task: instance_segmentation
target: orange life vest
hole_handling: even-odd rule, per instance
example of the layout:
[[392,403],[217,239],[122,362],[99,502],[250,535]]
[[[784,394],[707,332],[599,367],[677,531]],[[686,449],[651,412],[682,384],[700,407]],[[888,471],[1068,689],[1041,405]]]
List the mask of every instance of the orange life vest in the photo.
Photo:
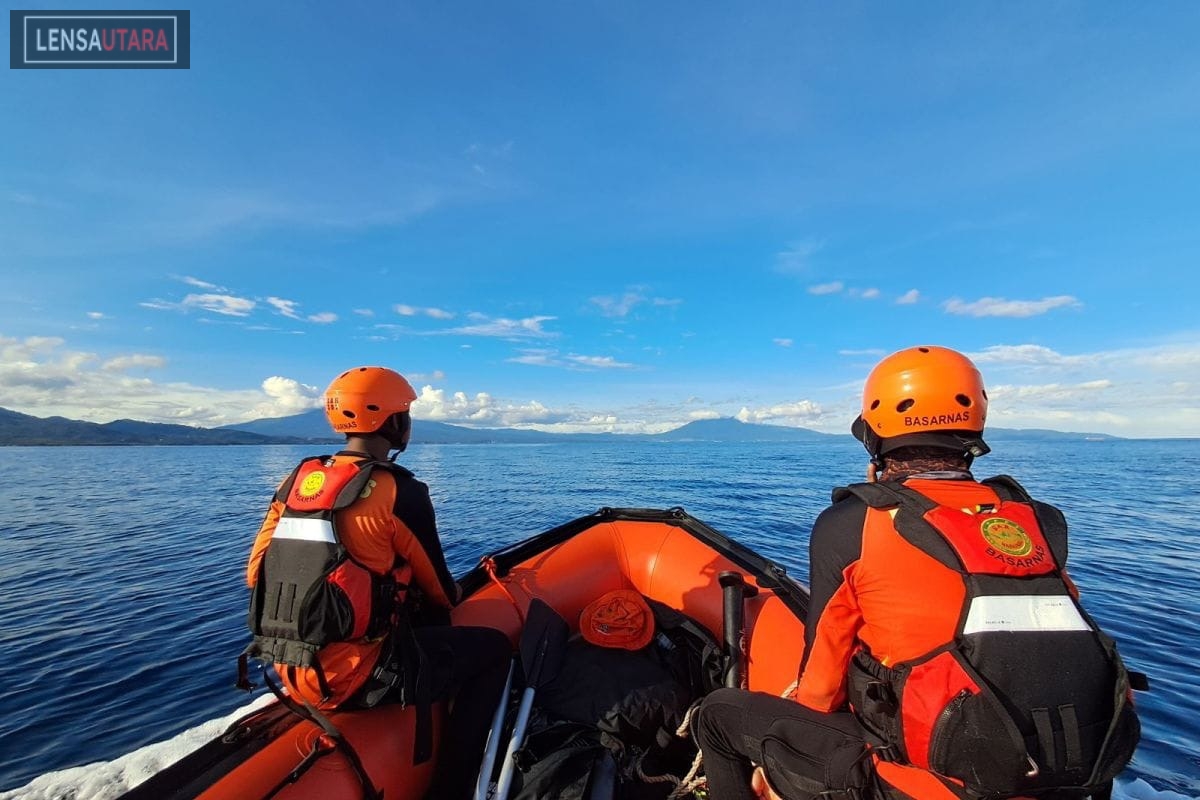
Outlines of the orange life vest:
[[276,494],[285,507],[268,544],[251,597],[249,621],[254,640],[247,652],[250,656],[281,665],[320,669],[317,650],[331,643],[374,639],[396,627],[407,591],[411,570],[399,557],[392,571],[380,574],[355,561],[341,541],[335,525],[335,513],[357,500],[375,468],[389,468],[389,464],[369,461],[335,463],[332,458],[322,457],[305,459]]
[[[852,705],[883,756],[946,776],[975,797],[1005,797],[1061,791],[1082,793],[1101,792],[1130,759],[1139,736],[1138,721],[1129,702],[1129,676],[1112,642],[1084,611],[1044,533],[1044,525],[1062,525],[1061,515],[1042,513],[1016,481],[1002,476],[980,484],[930,480],[915,481],[920,491],[901,483],[858,484],[837,491],[835,500],[852,493],[868,504],[862,560],[899,555],[909,571],[901,577],[919,602],[923,586],[952,587],[949,575],[958,574],[963,590],[930,595],[922,629],[905,630],[905,619],[875,620],[876,631],[886,628],[892,649],[906,638],[929,643],[928,612],[944,620],[935,628],[954,632],[944,641],[915,654],[879,653],[865,628],[850,669],[849,694]],[[886,572],[890,563],[870,571]]]

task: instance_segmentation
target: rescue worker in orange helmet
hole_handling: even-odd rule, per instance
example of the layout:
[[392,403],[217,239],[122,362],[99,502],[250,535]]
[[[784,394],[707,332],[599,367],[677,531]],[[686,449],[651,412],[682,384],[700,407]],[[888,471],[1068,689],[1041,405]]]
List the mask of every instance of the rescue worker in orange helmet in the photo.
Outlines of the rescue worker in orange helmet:
[[512,649],[508,637],[493,628],[450,627],[448,611],[462,594],[446,565],[427,486],[393,460],[409,444],[412,422],[409,409],[417,394],[398,372],[374,365],[348,369],[333,380],[325,394],[326,415],[334,431],[346,435],[345,447],[334,455],[305,459],[279,487],[254,542],[245,574],[252,592],[251,627],[256,639],[247,652],[273,665],[289,694],[316,709],[359,708],[400,701],[418,705],[417,740],[412,758],[420,763],[433,755],[429,703],[455,692],[457,697],[440,747],[430,797],[449,800],[471,796],[491,717],[505,682]]
[[982,438],[989,403],[982,378],[971,360],[948,348],[924,346],[899,351],[883,359],[866,379],[860,415],[851,427],[870,455],[866,482],[835,490],[833,503],[816,520],[810,538],[810,602],[799,679],[786,698],[725,688],[706,697],[694,723],[712,797],[722,800],[840,798],[1107,797],[1113,778],[1130,759],[1140,731],[1129,698],[1130,679],[1112,643],[1086,614],[1066,573],[1067,526],[1059,509],[1034,500],[1007,476],[977,482],[970,470],[974,459],[990,451]]

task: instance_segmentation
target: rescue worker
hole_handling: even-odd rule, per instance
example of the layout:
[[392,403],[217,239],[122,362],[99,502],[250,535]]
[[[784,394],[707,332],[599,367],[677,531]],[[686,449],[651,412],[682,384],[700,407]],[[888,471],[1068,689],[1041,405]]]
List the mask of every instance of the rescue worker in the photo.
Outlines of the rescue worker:
[[[408,445],[411,433],[410,405],[417,397],[410,383],[398,372],[375,365],[347,370],[332,381],[325,394],[326,414],[335,432],[346,434],[345,447],[332,456],[306,459],[279,488],[258,533],[246,569],[253,597],[251,612],[255,654],[271,662],[289,694],[319,710],[368,707],[387,702],[407,701],[427,716],[430,702],[455,693],[454,703],[438,754],[430,797],[445,800],[470,797],[492,716],[506,679],[512,648],[506,635],[488,627],[450,627],[448,611],[462,596],[446,565],[427,486],[393,461]],[[328,598],[285,614],[274,611],[269,587],[290,584],[297,599],[306,595],[306,584],[329,594]],[[418,719],[418,738],[430,736],[430,718]],[[432,754],[416,752],[413,760],[423,761]],[[420,624],[420,618],[435,619],[444,624]],[[329,587],[335,585],[348,589],[340,595]]]
[[1138,724],[1129,701],[1129,678],[1112,644],[1084,612],[1064,568],[1067,555],[1067,524],[1057,508],[1032,500],[1011,477],[977,482],[970,471],[974,458],[990,452],[982,437],[989,400],[975,364],[954,350],[930,346],[905,349],[883,359],[866,379],[861,414],[850,428],[870,454],[866,483],[834,491],[834,503],[818,516],[810,537],[810,601],[800,676],[787,698],[722,688],[705,699],[694,724],[712,797],[723,800],[835,798],[902,797],[1104,796],[1138,741]]

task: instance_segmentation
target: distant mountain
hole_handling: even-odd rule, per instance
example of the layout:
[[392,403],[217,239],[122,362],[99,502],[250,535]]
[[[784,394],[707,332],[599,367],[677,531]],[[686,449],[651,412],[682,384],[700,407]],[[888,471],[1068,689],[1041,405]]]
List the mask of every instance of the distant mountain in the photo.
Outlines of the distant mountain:
[[[745,423],[732,418],[720,418],[693,422],[660,434],[554,433],[534,430],[505,428],[472,428],[425,420],[414,420],[412,442],[418,444],[546,443],[628,441],[767,442],[810,441],[823,439],[832,436],[807,429]],[[259,420],[225,427],[229,429],[272,435],[284,434],[312,439],[331,438],[323,410],[314,410],[287,417]]]
[[1123,441],[1125,437],[1119,437],[1107,434],[1093,433],[1067,432],[1044,429],[1026,429],[986,428],[984,437],[989,443],[1009,441],[1048,441],[1063,440],[1086,441]]
[[824,440],[836,436],[802,428],[746,423],[734,418],[719,418],[693,421],[673,430],[647,437],[654,440],[669,441],[737,442],[783,442]]
[[[560,441],[561,436],[539,431],[508,429],[476,429],[432,421],[416,420],[413,427],[412,443],[453,444],[514,443]],[[272,436],[292,436],[311,441],[336,443],[343,441],[343,437],[332,432],[323,410],[316,409],[285,417],[261,419],[222,427],[222,430],[239,431]]]
[[332,431],[321,408],[283,417],[258,419],[250,422],[221,426],[216,430],[238,431],[273,437],[293,437],[304,440],[339,442],[344,439]]
[[[286,417],[263,419],[212,429],[124,420],[101,424],[56,417],[40,418],[0,408],[0,445],[130,445],[335,444],[343,440],[331,432],[322,410],[313,410]],[[827,434],[808,429],[747,423],[729,417],[695,421],[659,434],[560,433],[508,428],[472,428],[425,420],[414,421],[413,444],[493,444],[656,441],[662,442],[813,442],[844,438],[849,434]],[[990,443],[1013,441],[1117,441],[1121,438],[1105,434],[1073,433],[1036,429],[995,429],[988,429],[986,436]]]
[[128,420],[119,420],[103,424],[72,420],[61,417],[40,418],[0,408],[0,445],[217,445],[284,444],[302,443],[306,440],[288,437],[272,437],[245,431],[196,428],[182,425],[151,423]]

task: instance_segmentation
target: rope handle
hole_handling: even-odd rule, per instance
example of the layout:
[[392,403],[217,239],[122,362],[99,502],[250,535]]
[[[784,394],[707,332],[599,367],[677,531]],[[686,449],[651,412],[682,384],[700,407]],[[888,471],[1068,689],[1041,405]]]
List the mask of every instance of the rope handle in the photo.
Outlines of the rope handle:
[[494,583],[513,606],[523,629],[525,622],[525,614],[517,600],[514,597],[498,574],[496,564],[493,558],[489,557],[485,557],[481,562],[490,580]]

